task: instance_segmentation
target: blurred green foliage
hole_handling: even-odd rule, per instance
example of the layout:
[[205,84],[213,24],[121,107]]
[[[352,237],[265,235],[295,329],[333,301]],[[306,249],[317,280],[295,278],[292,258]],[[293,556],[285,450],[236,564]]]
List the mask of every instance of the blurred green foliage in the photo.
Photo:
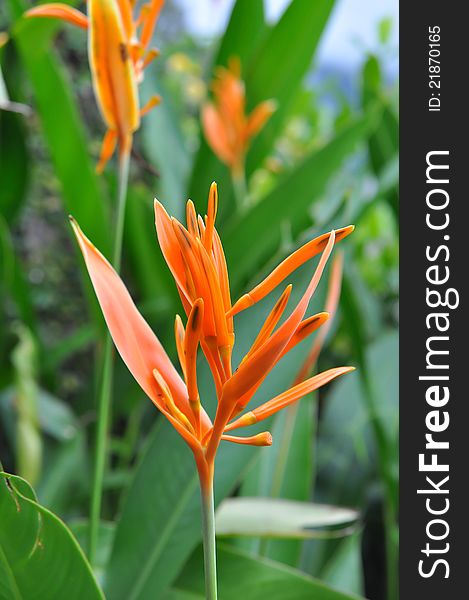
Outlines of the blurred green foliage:
[[[224,242],[234,296],[256,282],[283,257],[316,234],[354,222],[357,230],[343,243],[346,259],[341,303],[318,368],[355,363],[358,372],[323,389],[271,423],[275,447],[268,449],[223,446],[217,462],[216,503],[231,495],[273,497],[354,507],[362,513],[362,524],[352,535],[304,541],[253,538],[224,540],[219,549],[221,598],[243,597],[252,600],[261,597],[330,600],[363,597],[396,599],[397,432],[398,158],[397,92],[385,73],[393,23],[386,19],[379,25],[375,54],[363,52],[363,66],[350,94],[342,89],[339,74],[329,73],[311,86],[314,54],[334,7],[334,0],[293,0],[277,24],[266,22],[262,0],[236,0],[225,34],[209,44],[188,35],[176,5],[168,1],[156,34],[162,55],[148,72],[142,90],[143,101],[157,91],[164,103],[145,118],[137,136],[132,164],[124,246],[123,276],[140,309],[174,358],[173,317],[182,309],[153,232],[153,196],[157,196],[174,216],[181,217],[188,196],[203,214],[210,182],[216,179],[220,190],[219,231]],[[23,0],[7,0],[0,8],[0,30],[8,30],[11,39],[0,51],[0,348],[0,457],[5,471],[22,475],[36,488],[39,501],[24,480],[1,475],[0,494],[2,522],[15,501],[27,507],[22,515],[11,516],[10,527],[20,528],[35,544],[38,515],[86,590],[86,598],[100,597],[100,591],[72,534],[49,510],[53,510],[84,540],[89,502],[96,386],[95,363],[103,322],[68,230],[66,214],[71,211],[91,240],[108,255],[116,180],[112,167],[100,178],[93,173],[102,127],[90,88],[84,36],[67,28],[58,35],[57,23],[20,19],[26,4]],[[103,532],[100,536],[100,582],[108,599],[203,598],[198,491],[192,456],[173,429],[155,411],[118,360],[111,422],[111,453],[106,470]],[[237,208],[228,170],[210,150],[200,129],[199,108],[209,92],[213,69],[235,55],[240,56],[249,109],[269,97],[277,100],[280,108],[252,146],[247,158],[248,189],[253,204],[243,213]],[[303,342],[268,378],[254,400],[259,404],[291,385],[311,343]],[[251,342],[271,306],[267,300],[237,318],[236,361]],[[198,369],[206,406],[213,415],[215,399],[205,364]],[[292,277],[297,297],[305,285],[311,268],[307,265]],[[323,310],[327,275],[309,309]],[[16,596],[0,587],[0,596],[29,598],[27,590]],[[0,552],[6,547],[8,531],[1,527]],[[42,578],[33,560],[27,577]],[[12,587],[26,575],[13,571]]]

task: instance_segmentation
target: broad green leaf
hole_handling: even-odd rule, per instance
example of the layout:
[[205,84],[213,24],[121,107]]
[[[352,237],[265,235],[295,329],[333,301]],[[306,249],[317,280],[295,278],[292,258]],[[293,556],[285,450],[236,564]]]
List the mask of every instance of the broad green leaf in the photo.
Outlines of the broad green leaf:
[[[376,454],[371,441],[371,429],[370,418],[363,397],[363,389],[358,375],[353,375],[338,381],[325,404],[320,433],[318,451],[319,484],[317,488],[320,493],[318,500],[326,498],[336,503],[359,505],[365,500],[367,484],[372,482],[375,474]],[[390,468],[397,469],[398,411],[398,338],[395,332],[388,332],[373,344],[369,345],[364,354],[371,380],[370,384],[374,394],[379,421],[386,425],[391,445],[395,452]]]
[[[227,65],[229,58],[236,55],[240,58],[244,73],[247,65],[267,30],[265,22],[263,0],[239,0],[233,3],[233,8],[227,28],[216,53],[208,75],[210,79],[213,75],[213,70],[218,65]],[[206,141],[202,130],[200,136],[200,147],[194,161],[189,188],[189,195],[199,208],[204,207],[209,187],[212,181],[216,181],[223,192],[226,202],[225,206],[221,205],[221,218],[229,213],[233,197],[229,172],[213,153]]]
[[[362,102],[364,110],[369,110],[376,102],[380,102],[383,108],[380,125],[371,132],[368,140],[370,161],[372,168],[376,175],[380,175],[386,167],[389,161],[393,160],[399,149],[399,127],[398,120],[388,98],[386,97],[380,63],[372,54],[364,64],[362,76]],[[398,214],[398,192],[396,186],[389,193],[387,197],[397,216]]]
[[158,244],[154,222],[153,195],[143,186],[134,185],[129,191],[126,216],[125,247],[128,253],[131,265],[131,269],[146,306],[146,312],[158,315],[165,314],[174,305],[177,295],[172,277]]
[[[94,162],[90,156],[89,147],[72,92],[72,82],[50,46],[52,34],[57,30],[57,23],[41,19],[20,19],[21,15],[28,6],[23,0],[8,0],[7,4],[14,23],[12,31],[14,40],[27,74],[33,87],[35,102],[34,108],[39,114],[44,135],[55,170],[61,183],[64,203],[67,211],[73,214],[83,229],[101,251],[107,253],[110,247],[110,230],[103,203],[102,187],[94,170]],[[86,33],[82,44],[86,46]]]
[[348,526],[357,521],[358,513],[353,509],[273,498],[263,497],[238,497],[224,500],[217,510],[216,517],[217,536],[249,536],[291,538],[303,539],[313,537],[322,537],[318,529],[334,526]]
[[170,214],[180,220],[185,214],[187,180],[190,167],[190,159],[180,127],[169,97],[160,80],[156,86],[156,68],[152,68],[146,73],[142,88],[143,99],[148,98],[157,92],[162,96],[162,102],[144,118],[142,129],[143,140],[149,162],[158,170],[158,178],[156,182],[156,188],[153,192],[164,205]]
[[[257,559],[245,553],[228,546],[220,544],[218,550],[218,573],[219,595],[224,600],[237,600],[241,598],[248,600],[302,600],[312,599],[317,600],[358,600],[358,596],[341,592],[327,586],[323,583],[306,575],[301,572],[276,562],[265,559]],[[192,557],[175,584],[174,588],[169,594],[164,596],[164,600],[183,600],[191,598],[195,600],[204,600],[203,562],[202,551],[197,551]]]
[[[364,138],[375,122],[375,114],[373,112],[350,125],[322,148],[313,152],[268,195],[245,214],[236,216],[227,224],[223,239],[228,262],[235,267],[231,272],[231,281],[234,289],[255,272],[255,268],[272,255],[280,245],[282,233],[282,224],[289,224],[294,236],[311,224],[310,207],[319,200],[326,190],[329,182],[344,160]],[[249,252],[246,251],[246,244],[249,244]]]
[[356,533],[340,541],[333,554],[327,562],[320,574],[321,581],[338,589],[359,594],[363,594],[363,571],[361,553],[361,537],[359,533]]
[[[23,268],[14,250],[12,237],[7,224],[1,215],[0,217],[0,288],[1,300],[10,299],[15,303],[18,314],[21,320],[28,328],[36,334],[37,328],[36,318],[30,294],[30,290],[25,279]],[[4,328],[2,328],[2,334],[5,334]]]
[[26,481],[18,477],[1,472],[0,477],[0,516],[2,525],[0,529],[0,597],[18,600],[28,600],[44,598],[52,600],[62,600],[66,598],[70,600],[102,600],[104,597],[97,584],[90,567],[78,544],[64,523],[56,516],[37,502],[32,489]]
[[237,0],[234,4],[229,22],[213,62],[213,66],[222,65],[227,66],[230,57],[237,56],[240,58],[242,64],[246,64],[251,58],[258,46],[260,41],[267,32],[264,11],[264,0]]
[[[272,434],[276,442],[269,453],[260,454],[241,486],[241,495],[246,496],[264,496],[302,501],[308,500],[311,494],[313,479],[313,444],[316,414],[315,400],[310,397],[304,399],[278,414],[272,429]],[[260,554],[296,567],[300,559],[302,543],[294,540],[256,540],[249,541],[249,547]]]
[[334,5],[334,0],[293,0],[289,5],[278,22],[265,39],[260,49],[249,64],[246,76],[246,87],[248,91],[248,105],[251,109],[261,101],[272,98],[278,102],[278,108],[265,127],[256,139],[248,156],[247,168],[248,174],[252,173],[273,148],[274,143],[280,132],[301,84],[311,65],[312,58]]
[[[115,532],[115,524],[112,522],[107,522],[101,521],[99,525],[96,553],[96,558],[94,564],[94,569],[99,576],[103,575],[111,550]],[[76,538],[81,547],[85,550],[88,545],[89,533],[89,521],[85,519],[74,520],[68,523],[71,531]]]
[[0,170],[2,181],[0,188],[0,215],[9,222],[18,214],[23,204],[29,181],[29,157],[25,139],[26,133],[23,125],[21,116],[12,112],[5,111],[0,108]]

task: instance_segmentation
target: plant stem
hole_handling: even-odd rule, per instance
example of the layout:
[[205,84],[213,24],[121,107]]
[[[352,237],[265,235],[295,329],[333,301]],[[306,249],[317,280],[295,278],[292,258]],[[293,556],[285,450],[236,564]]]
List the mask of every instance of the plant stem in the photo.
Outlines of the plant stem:
[[[102,503],[104,471],[105,472],[108,438],[108,431],[113,379],[113,361],[114,351],[111,337],[107,331],[105,339],[98,407],[98,419],[96,433],[96,451],[91,503],[89,534],[89,559],[92,566],[95,560]],[[113,265],[116,271],[120,271],[123,238],[128,181],[130,153],[125,152],[120,155],[117,206],[113,251]]]
[[232,180],[236,203],[239,210],[243,211],[249,206],[250,202],[244,168],[243,168],[238,171],[232,173]]
[[201,496],[202,518],[203,545],[204,551],[205,585],[205,594],[206,600],[217,600],[217,578],[216,555],[215,526],[214,500],[213,487],[213,479],[207,486],[201,482]]

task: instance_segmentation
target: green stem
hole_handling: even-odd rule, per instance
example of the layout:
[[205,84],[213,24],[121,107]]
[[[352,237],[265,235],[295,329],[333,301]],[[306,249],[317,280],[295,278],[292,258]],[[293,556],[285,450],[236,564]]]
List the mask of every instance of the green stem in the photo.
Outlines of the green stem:
[[212,482],[207,486],[201,485],[202,526],[203,536],[204,559],[205,577],[205,592],[206,600],[217,600],[217,578],[216,555],[215,526],[213,483]]
[[244,168],[236,172],[232,172],[232,180],[236,203],[239,210],[245,210],[250,204],[250,199],[249,197],[247,183],[245,175]]
[[[108,442],[108,431],[113,379],[113,358],[114,352],[112,340],[108,332],[105,339],[100,390],[98,404],[98,419],[96,433],[96,451],[91,503],[89,534],[89,559],[92,566],[95,560],[102,503],[104,471],[105,471]],[[127,195],[130,153],[126,152],[121,155],[119,162],[119,172],[117,206],[113,252],[113,265],[116,271],[120,270],[125,217],[125,211]]]

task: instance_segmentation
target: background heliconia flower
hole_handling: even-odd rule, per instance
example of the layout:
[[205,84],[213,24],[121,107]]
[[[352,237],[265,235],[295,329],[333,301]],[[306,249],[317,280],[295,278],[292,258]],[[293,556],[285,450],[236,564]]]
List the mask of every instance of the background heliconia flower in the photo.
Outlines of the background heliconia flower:
[[276,109],[276,103],[273,99],[262,102],[247,116],[246,111],[246,100],[245,85],[241,78],[241,66],[238,58],[231,57],[228,68],[218,67],[215,72],[215,77],[212,83],[214,102],[209,101],[203,106],[201,115],[203,128],[206,139],[211,148],[218,158],[228,166],[235,178],[243,175],[245,156],[252,138],[256,136]]
[[[97,170],[101,173],[114,151],[118,143],[120,156],[130,153],[133,133],[139,128],[141,117],[154,107],[160,100],[157,95],[153,96],[144,107],[140,108],[138,92],[138,84],[142,81],[144,68],[158,55],[157,50],[149,47],[154,27],[165,0],[152,0],[141,7],[138,17],[134,19],[132,13],[134,3],[130,0],[87,0],[88,16],[65,4],[59,3],[44,4],[28,10],[25,16],[58,18],[88,31],[88,54],[93,86],[98,105],[107,129],[103,142]],[[140,39],[136,34],[140,26]]]
[[[288,257],[251,291],[232,304],[229,289],[228,272],[221,242],[214,226],[218,201],[216,184],[211,185],[206,219],[197,214],[191,201],[187,202],[187,228],[174,218],[170,218],[160,203],[155,201],[156,228],[161,248],[174,277],[188,319],[186,326],[176,316],[175,330],[177,348],[184,380],[178,374],[160,343],[136,308],[122,281],[109,263],[85,236],[73,219],[72,224],[109,329],[118,350],[134,377],[153,402],[170,421],[194,452],[202,487],[208,490],[212,484],[215,454],[221,440],[250,445],[271,445],[271,437],[269,431],[250,437],[236,437],[228,433],[235,429],[261,421],[339,376],[351,371],[352,367],[335,368],[311,377],[251,411],[241,414],[269,372],[289,350],[327,321],[328,313],[319,313],[305,319],[305,313],[335,243],[354,231],[352,226],[336,230],[313,239]],[[255,304],[282,283],[285,278],[308,260],[321,253],[320,261],[303,296],[289,316],[277,327],[287,305],[292,285],[287,286],[267,318],[251,348],[234,372],[231,358],[234,341],[233,316]],[[217,412],[213,424],[202,406],[197,384],[196,359],[199,344],[205,354],[214,379],[218,401]]]

